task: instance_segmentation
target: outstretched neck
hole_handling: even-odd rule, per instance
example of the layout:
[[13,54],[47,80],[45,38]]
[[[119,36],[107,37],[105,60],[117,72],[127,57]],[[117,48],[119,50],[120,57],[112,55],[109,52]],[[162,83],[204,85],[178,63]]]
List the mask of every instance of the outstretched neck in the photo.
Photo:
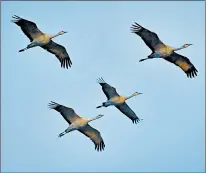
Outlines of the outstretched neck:
[[186,48],[182,46],[178,48],[174,48],[174,51],[176,51]]
[[127,100],[135,96],[134,95],[133,93],[131,96],[126,97],[125,101],[126,100]]
[[52,39],[60,35],[58,32],[57,34],[50,36],[50,39]]
[[94,117],[92,118],[88,118],[88,122],[94,121],[94,120],[98,119],[98,117]]

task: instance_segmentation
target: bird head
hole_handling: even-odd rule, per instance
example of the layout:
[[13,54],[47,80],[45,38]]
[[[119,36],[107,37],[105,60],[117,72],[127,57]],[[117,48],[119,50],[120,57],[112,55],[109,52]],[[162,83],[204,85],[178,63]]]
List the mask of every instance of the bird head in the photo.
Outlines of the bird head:
[[57,34],[62,35],[66,33],[68,32],[65,31],[61,31]]
[[184,44],[183,47],[186,48],[194,44]]
[[99,118],[100,118],[104,116],[105,115],[101,115],[101,114],[96,117]]
[[141,94],[143,93],[136,92],[132,95],[136,96]]

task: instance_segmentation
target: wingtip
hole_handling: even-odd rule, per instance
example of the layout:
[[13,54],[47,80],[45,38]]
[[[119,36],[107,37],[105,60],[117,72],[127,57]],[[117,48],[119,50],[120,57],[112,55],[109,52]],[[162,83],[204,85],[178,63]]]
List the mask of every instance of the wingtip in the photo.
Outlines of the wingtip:
[[100,84],[105,83],[104,79],[101,77],[100,76],[97,80],[97,84],[98,83]]
[[55,102],[51,101],[50,101],[47,106],[48,106],[49,109],[53,109],[57,106],[59,105]]
[[61,68],[68,69],[69,69],[69,66],[71,68],[72,63],[70,59],[69,58],[65,58],[67,59],[59,60],[61,64]]
[[104,150],[105,146],[104,141],[102,141],[98,144],[95,144],[95,150],[99,151],[97,152],[102,152]]
[[132,120],[133,124],[141,123],[140,122],[144,119],[135,118],[137,119]]
[[190,68],[190,69],[185,72],[188,78],[195,78],[197,75],[198,71],[194,66]]

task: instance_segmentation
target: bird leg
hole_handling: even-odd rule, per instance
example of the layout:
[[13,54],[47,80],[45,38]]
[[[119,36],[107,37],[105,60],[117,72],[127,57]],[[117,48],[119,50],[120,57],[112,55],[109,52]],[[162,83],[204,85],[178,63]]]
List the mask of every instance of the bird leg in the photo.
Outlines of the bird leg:
[[38,46],[36,42],[33,42],[29,44],[29,46],[28,44],[26,48],[19,50],[19,52],[22,52],[33,47],[34,47]]
[[102,105],[96,107],[96,108],[107,107],[113,105],[113,103],[112,102],[108,100],[107,102],[103,102]]
[[66,130],[58,135],[58,137],[61,137],[66,134],[74,130],[76,130],[76,129],[72,123]]
[[67,133],[65,131],[61,133],[57,136],[60,137],[61,137]]
[[104,106],[102,105],[98,106],[95,108],[100,108]]
[[143,58],[145,59],[140,59],[139,62],[141,62],[150,58]]
[[27,46],[26,48],[19,50],[19,52],[22,52],[28,49]]

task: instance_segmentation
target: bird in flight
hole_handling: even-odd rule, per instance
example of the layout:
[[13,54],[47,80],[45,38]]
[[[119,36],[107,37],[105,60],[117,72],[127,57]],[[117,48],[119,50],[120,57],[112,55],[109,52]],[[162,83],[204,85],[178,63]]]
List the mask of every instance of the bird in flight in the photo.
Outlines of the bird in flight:
[[102,105],[96,107],[98,108],[111,106],[115,106],[118,109],[125,115],[132,120],[133,123],[136,123],[143,119],[139,119],[134,112],[127,104],[125,101],[135,96],[142,94],[143,93],[136,92],[130,96],[126,97],[124,96],[120,96],[117,92],[115,88],[106,83],[103,79],[104,78],[100,78],[96,81],[102,86],[102,89],[108,100],[107,101],[102,103]]
[[48,106],[51,109],[53,109],[60,113],[67,122],[68,122],[69,126],[65,131],[59,134],[59,137],[63,137],[62,136],[71,132],[75,130],[77,130],[82,133],[86,136],[92,140],[95,145],[95,150],[100,151],[104,150],[105,145],[103,140],[99,131],[92,127],[88,124],[90,122],[98,119],[102,117],[103,117],[103,115],[99,115],[95,117],[91,118],[84,118],[77,115],[73,109],[59,104],[52,101],[51,101]]
[[57,57],[61,64],[61,67],[69,69],[68,68],[68,66],[71,67],[72,63],[70,58],[66,50],[62,45],[55,43],[55,42],[51,40],[56,37],[64,34],[68,32],[64,31],[61,31],[58,33],[54,35],[49,35],[40,31],[35,23],[19,17],[15,15],[13,16],[14,20],[10,20],[14,23],[19,26],[25,35],[29,38],[30,42],[30,44],[28,44],[26,48],[19,50],[19,52],[22,52],[29,49],[34,47],[39,46],[51,53],[55,55]]
[[145,28],[135,22],[135,24],[133,24],[131,28],[131,32],[136,34],[142,38],[142,39],[145,43],[152,51],[152,52],[147,58],[141,59],[140,58],[140,62],[144,61],[144,60],[156,58],[161,58],[166,60],[178,66],[186,73],[187,77],[191,77],[190,78],[197,76],[197,74],[198,70],[195,67],[190,61],[187,57],[181,55],[175,52],[176,51],[186,48],[192,45],[193,44],[185,44],[182,46],[178,48],[174,48],[170,46],[166,45],[161,41],[156,33],[152,32]]

